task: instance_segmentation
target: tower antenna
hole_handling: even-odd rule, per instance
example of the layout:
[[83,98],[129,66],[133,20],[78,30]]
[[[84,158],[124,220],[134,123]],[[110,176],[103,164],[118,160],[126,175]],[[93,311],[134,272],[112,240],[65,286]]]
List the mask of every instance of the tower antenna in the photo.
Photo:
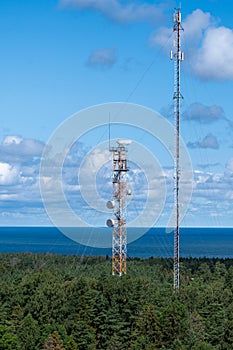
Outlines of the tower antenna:
[[108,133],[109,133],[108,138],[109,140],[108,139],[109,143],[109,152],[110,150],[111,146],[110,148],[111,134],[111,126],[110,113],[109,114],[109,123],[108,127],[109,125],[108,129]]
[[110,148],[110,152],[112,152],[113,158],[112,193],[112,200],[107,202],[107,208],[113,210],[113,218],[107,220],[107,226],[112,228],[112,275],[119,275],[126,274],[127,246],[126,218],[126,203],[127,197],[130,193],[127,187],[127,172],[129,171],[127,159],[127,152],[128,154],[127,146],[132,142],[128,140],[117,140],[118,146]]
[[180,239],[179,197],[180,177],[180,101],[183,97],[180,91],[180,69],[181,63],[184,59],[184,54],[181,50],[181,46],[180,35],[183,29],[181,23],[181,11],[179,7],[175,12],[174,17],[174,21],[173,32],[175,33],[174,50],[174,54],[172,51],[170,56],[174,61],[174,97],[173,95],[174,103],[174,121],[175,133],[174,156],[174,166],[175,170],[174,179],[174,199],[175,209],[174,246],[174,289],[178,291],[179,287],[179,261]]

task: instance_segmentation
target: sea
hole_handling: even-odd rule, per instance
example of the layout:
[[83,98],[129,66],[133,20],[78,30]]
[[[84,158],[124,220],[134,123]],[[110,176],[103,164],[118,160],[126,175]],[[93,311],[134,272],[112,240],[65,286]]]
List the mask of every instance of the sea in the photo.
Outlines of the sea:
[[[88,244],[82,244],[67,237],[59,228],[53,227],[28,227],[0,227],[0,253],[14,253],[19,252],[40,253],[87,256],[111,256],[111,246],[107,246],[101,247],[101,238],[96,241],[92,239],[88,241]],[[233,258],[233,228],[180,228],[180,257],[203,257],[226,258]],[[127,244],[127,257],[137,258],[161,257],[168,258],[173,256],[173,245],[174,235],[172,231],[167,233],[166,228],[157,227],[149,229],[128,228],[127,231],[132,240]],[[91,237],[101,237],[102,235],[109,235],[109,243],[111,240],[111,229],[107,228],[91,228]],[[90,230],[80,227],[75,230],[85,235],[90,234]],[[136,237],[135,241],[132,237]],[[134,235],[135,231],[138,234]]]

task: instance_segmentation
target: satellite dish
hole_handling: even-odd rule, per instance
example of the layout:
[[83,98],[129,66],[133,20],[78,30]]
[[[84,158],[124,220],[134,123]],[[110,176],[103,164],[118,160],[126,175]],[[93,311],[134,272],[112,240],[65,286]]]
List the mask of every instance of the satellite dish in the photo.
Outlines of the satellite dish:
[[113,201],[108,201],[106,204],[107,208],[109,209],[113,209],[115,206],[115,202]]
[[106,222],[107,226],[110,227],[114,227],[115,223],[116,222],[112,219],[108,219]]

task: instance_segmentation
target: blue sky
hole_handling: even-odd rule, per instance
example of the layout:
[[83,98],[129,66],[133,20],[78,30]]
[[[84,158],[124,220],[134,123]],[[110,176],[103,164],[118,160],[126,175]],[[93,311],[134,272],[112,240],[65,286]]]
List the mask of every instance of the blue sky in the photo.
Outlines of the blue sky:
[[[158,112],[169,122],[173,124],[173,63],[168,56],[173,46],[172,18],[175,7],[180,6],[177,1],[122,0],[2,0],[0,5],[1,55],[0,75],[1,97],[0,192],[1,204],[0,225],[47,225],[52,224],[44,208],[40,193],[39,182],[40,161],[44,148],[52,134],[72,115],[96,105],[119,102],[141,105]],[[211,0],[201,1],[182,1],[182,49],[185,53],[185,60],[182,64],[181,85],[184,98],[182,102],[181,134],[190,156],[193,170],[193,189],[191,202],[183,222],[183,226],[233,226],[233,119],[231,91],[233,87],[233,34],[230,1]],[[63,188],[67,201],[74,212],[88,221],[91,212],[91,225],[100,225],[108,215],[91,208],[83,201],[81,187],[86,186],[91,190],[88,176],[84,176],[86,183],[79,184],[77,174],[82,164],[84,173],[98,173],[98,191],[104,199],[111,195],[111,164],[106,144],[101,148],[107,137],[106,126],[99,125],[94,131],[87,133],[74,142],[66,154],[63,170]],[[168,216],[172,211],[172,159],[163,147],[147,133],[145,135],[139,130],[118,125],[113,128],[112,137],[128,137],[143,145],[154,154],[160,169],[155,177],[151,194],[154,190],[154,207],[162,200],[156,189],[163,183],[166,190],[164,209],[156,224],[166,225]],[[147,172],[141,164],[132,163],[131,184],[134,190],[129,211],[133,219],[145,204],[148,188],[146,181]],[[93,159],[98,161],[95,166]],[[89,153],[93,148],[95,153]]]

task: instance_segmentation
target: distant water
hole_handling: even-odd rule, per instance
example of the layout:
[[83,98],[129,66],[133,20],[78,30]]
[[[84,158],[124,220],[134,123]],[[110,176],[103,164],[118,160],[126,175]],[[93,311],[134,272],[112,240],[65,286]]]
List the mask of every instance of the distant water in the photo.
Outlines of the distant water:
[[[70,255],[83,255],[87,256],[106,255],[111,255],[111,248],[98,248],[82,245],[75,242],[66,237],[56,227],[0,227],[0,252],[20,252],[43,253]],[[206,257],[233,258],[233,228],[181,228],[180,233],[180,255],[183,257]],[[128,244],[128,257],[136,257],[147,258],[152,256],[169,257],[173,257],[173,233],[166,233],[165,228],[151,228],[140,238]],[[110,237],[112,231],[108,228],[92,228],[91,236],[98,235],[103,231],[108,230]],[[85,233],[88,234],[88,229],[77,228]],[[129,230],[141,230],[139,229],[128,228],[129,234],[133,232]]]

